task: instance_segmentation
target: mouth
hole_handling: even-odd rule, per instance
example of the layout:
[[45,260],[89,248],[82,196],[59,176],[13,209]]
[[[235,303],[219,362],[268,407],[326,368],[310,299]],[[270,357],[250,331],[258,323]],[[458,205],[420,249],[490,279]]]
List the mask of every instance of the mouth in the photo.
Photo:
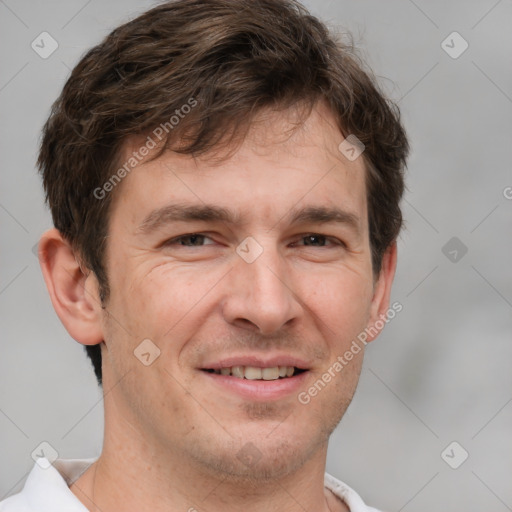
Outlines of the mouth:
[[258,357],[235,357],[211,363],[199,369],[207,380],[207,385],[212,386],[221,393],[233,394],[245,401],[267,401],[288,400],[299,392],[306,384],[310,370],[307,362],[291,357],[285,357],[276,356],[265,361]]
[[267,367],[245,366],[233,366],[229,367],[213,368],[201,369],[208,373],[232,377],[240,379],[270,381],[291,378],[308,370],[293,366],[279,366]]

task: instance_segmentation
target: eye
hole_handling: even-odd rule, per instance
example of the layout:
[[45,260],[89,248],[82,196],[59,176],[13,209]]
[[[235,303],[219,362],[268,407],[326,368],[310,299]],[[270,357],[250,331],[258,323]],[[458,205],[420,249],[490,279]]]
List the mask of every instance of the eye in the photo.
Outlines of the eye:
[[[215,243],[212,239],[204,234],[198,233],[191,233],[176,237],[167,241],[162,245],[167,246],[199,247],[207,245],[214,245]],[[301,237],[301,239],[299,239],[305,243],[299,245],[310,247],[322,247],[345,246],[345,243],[336,238],[316,233],[311,233]]]
[[[304,236],[300,239],[307,242],[303,245],[306,246],[328,247],[331,246],[346,246],[343,242],[333,237],[328,237],[330,236],[315,233],[311,233]],[[325,244],[328,243],[328,245]]]
[[197,233],[192,233],[190,234],[186,234],[169,240],[164,243],[165,246],[173,246],[177,245],[189,247],[199,247],[205,245],[212,245],[211,243],[203,244],[204,240],[209,240],[214,243],[212,239],[203,234]]

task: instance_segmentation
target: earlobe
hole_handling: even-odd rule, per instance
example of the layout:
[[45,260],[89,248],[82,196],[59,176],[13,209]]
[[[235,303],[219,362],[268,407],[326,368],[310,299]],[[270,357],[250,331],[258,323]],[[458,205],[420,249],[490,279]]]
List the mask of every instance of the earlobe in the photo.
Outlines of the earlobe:
[[385,322],[389,308],[390,301],[391,289],[395,273],[397,261],[397,246],[396,241],[390,245],[383,255],[381,269],[377,280],[374,287],[374,292],[371,305],[370,316],[367,327],[370,334],[367,339],[368,342],[376,338],[379,334]]
[[65,240],[57,229],[51,229],[43,234],[39,243],[39,260],[42,271],[54,309],[68,332],[77,341],[85,345],[92,345],[100,343],[103,339],[102,326],[102,312],[96,277],[92,272],[85,274],[82,270],[69,243]]

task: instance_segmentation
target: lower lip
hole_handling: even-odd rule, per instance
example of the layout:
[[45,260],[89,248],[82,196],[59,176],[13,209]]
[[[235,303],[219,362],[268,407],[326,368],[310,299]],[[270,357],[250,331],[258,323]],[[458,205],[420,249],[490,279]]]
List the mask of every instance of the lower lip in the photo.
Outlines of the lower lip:
[[259,401],[279,400],[299,391],[304,387],[304,382],[307,377],[308,370],[294,376],[290,377],[267,381],[263,380],[252,380],[206,372],[201,370],[202,373],[213,383],[248,400]]

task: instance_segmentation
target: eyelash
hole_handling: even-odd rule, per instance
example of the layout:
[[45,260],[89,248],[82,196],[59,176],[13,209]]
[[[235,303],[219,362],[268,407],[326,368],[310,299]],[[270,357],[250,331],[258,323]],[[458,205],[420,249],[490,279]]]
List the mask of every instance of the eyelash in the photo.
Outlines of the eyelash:
[[[307,233],[309,234],[302,235],[300,239],[304,239],[310,237],[319,237],[323,238],[327,241],[331,242],[331,246],[339,246],[346,247],[346,244],[342,241],[336,238],[321,234],[322,233]],[[167,241],[162,245],[167,246],[180,245],[179,242],[184,239],[192,237],[202,237],[207,238],[211,240],[211,238],[206,235],[202,233],[188,233],[190,234],[185,234]],[[184,247],[203,247],[204,245],[197,246],[189,245],[181,245]],[[327,248],[330,246],[317,246],[320,248]],[[212,245],[211,243],[206,245]]]

